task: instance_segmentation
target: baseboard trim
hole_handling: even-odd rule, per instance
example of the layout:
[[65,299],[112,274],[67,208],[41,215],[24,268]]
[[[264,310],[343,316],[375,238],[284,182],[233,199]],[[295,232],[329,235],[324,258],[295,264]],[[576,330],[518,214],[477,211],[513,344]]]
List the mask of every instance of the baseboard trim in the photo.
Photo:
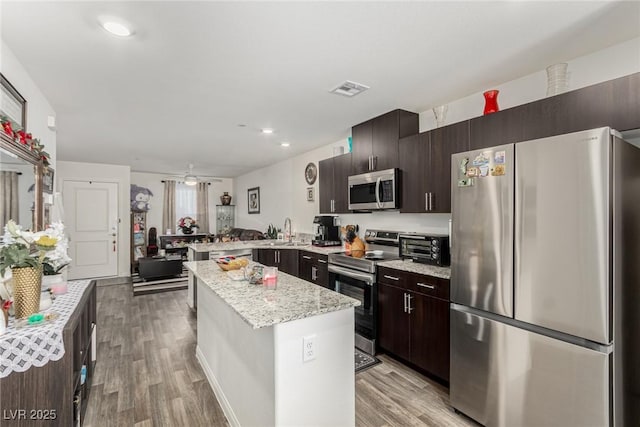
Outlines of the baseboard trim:
[[199,362],[216,397],[230,425],[234,427],[240,427],[240,424],[229,402],[223,392],[221,387],[217,381],[206,360],[199,346],[196,346],[196,357]]

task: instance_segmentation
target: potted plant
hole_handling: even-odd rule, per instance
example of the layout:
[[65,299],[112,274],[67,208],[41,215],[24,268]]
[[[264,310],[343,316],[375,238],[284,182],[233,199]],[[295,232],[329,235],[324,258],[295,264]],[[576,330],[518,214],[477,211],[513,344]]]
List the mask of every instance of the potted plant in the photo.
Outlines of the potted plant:
[[6,270],[10,267],[13,278],[13,295],[15,314],[17,318],[23,318],[39,311],[43,263],[47,253],[55,248],[58,242],[57,238],[46,234],[46,231],[36,233],[25,231],[11,219],[5,227],[5,232],[0,249],[0,276],[4,277]]
[[199,227],[194,219],[188,216],[186,217],[181,218],[178,222],[178,226],[181,230],[183,234],[192,234],[193,232],[193,228],[199,228]]

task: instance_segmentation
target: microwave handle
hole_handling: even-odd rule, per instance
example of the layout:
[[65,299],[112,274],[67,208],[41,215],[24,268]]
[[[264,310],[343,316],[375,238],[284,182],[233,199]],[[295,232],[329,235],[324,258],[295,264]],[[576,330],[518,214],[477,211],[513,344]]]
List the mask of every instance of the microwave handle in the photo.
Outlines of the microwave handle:
[[375,190],[376,196],[376,204],[378,208],[382,208],[382,204],[380,200],[379,192],[381,181],[381,177],[378,177],[376,181],[376,186]]

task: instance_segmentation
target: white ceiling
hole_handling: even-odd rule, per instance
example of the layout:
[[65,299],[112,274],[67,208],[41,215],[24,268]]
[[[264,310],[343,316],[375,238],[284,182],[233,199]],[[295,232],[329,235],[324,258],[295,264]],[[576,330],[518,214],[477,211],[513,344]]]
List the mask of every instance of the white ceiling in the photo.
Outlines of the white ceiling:
[[[24,2],[2,1],[2,37],[49,100],[57,114],[58,159],[128,165],[134,170],[181,174],[191,162],[197,174],[232,177],[349,136],[351,126],[397,107],[419,112],[582,55],[639,36],[640,2],[187,2],[183,1],[147,2]],[[111,15],[132,22],[136,35],[124,40],[107,34],[97,24],[100,15]],[[327,92],[348,78],[372,88],[353,99],[334,95]],[[263,126],[275,128],[275,134],[268,136],[258,133]],[[292,143],[289,149],[279,147],[281,140]]]

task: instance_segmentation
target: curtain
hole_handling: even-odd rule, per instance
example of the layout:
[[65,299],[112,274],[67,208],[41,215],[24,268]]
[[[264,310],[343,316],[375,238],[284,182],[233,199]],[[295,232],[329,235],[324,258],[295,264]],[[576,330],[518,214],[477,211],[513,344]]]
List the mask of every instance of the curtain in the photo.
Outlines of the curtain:
[[175,181],[168,180],[165,181],[164,190],[162,226],[161,234],[165,234],[167,230],[171,230],[172,233],[175,233],[177,228],[176,219],[176,198],[175,193],[176,185]]
[[[20,196],[18,193],[18,173],[11,171],[0,171],[0,227],[2,227],[12,218],[16,223],[20,224],[19,211],[19,200]],[[26,228],[31,228],[31,224],[21,224]]]
[[209,233],[209,221],[208,198],[208,189],[209,185],[205,182],[199,182],[197,185],[196,197],[197,203],[197,217],[196,219],[199,226],[198,231],[202,233]]

